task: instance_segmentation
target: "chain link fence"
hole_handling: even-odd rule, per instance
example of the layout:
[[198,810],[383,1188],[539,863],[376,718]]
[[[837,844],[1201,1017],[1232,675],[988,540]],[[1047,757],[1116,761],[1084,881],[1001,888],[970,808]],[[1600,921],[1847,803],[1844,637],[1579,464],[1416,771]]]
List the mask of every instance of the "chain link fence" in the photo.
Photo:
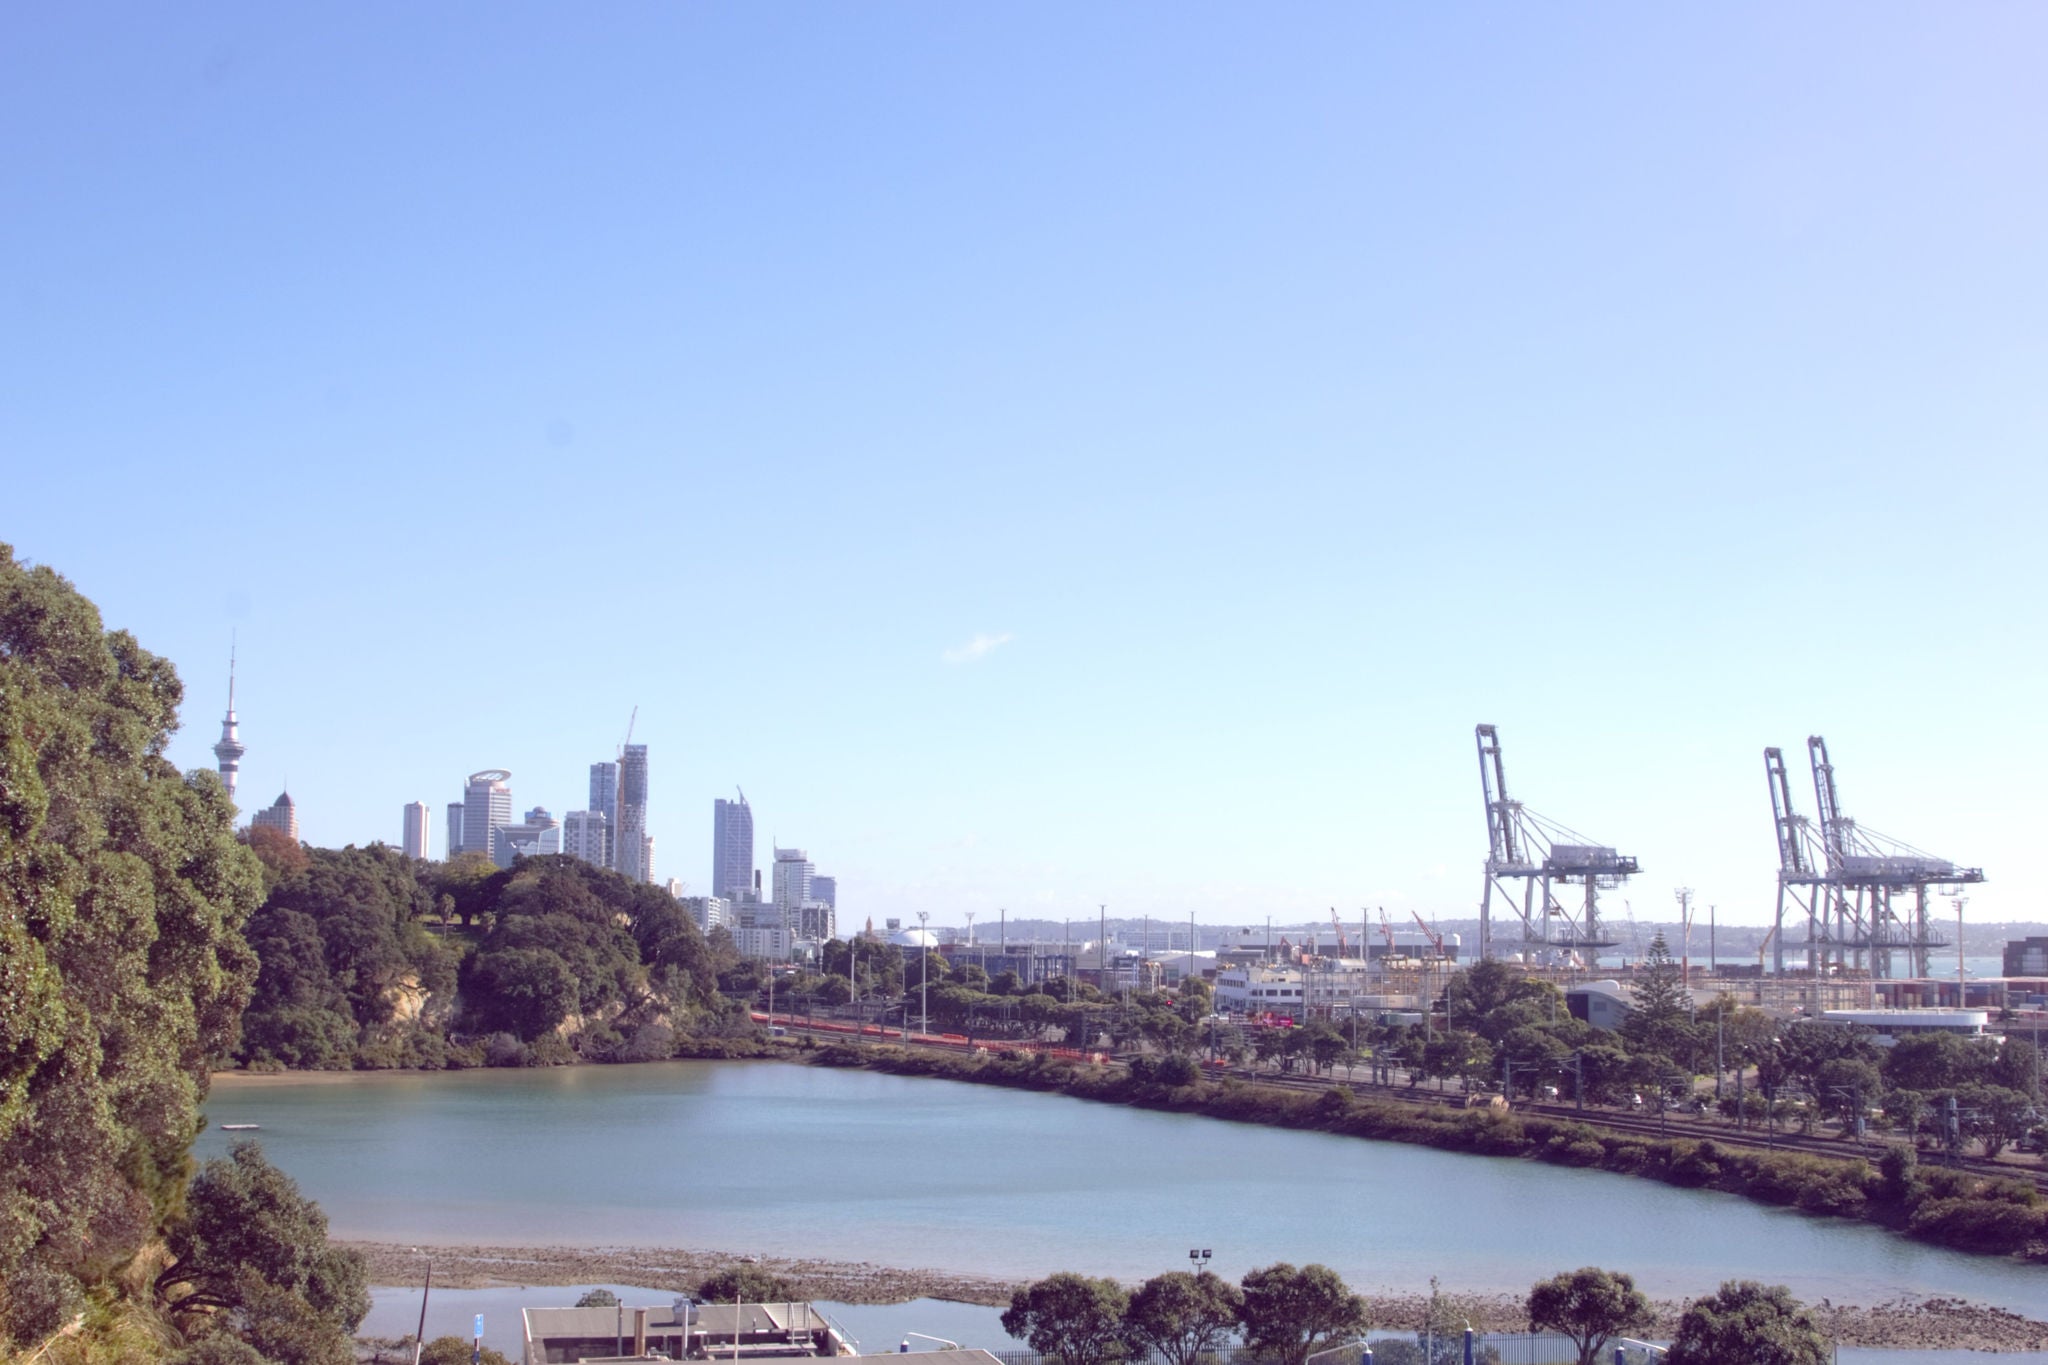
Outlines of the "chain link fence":
[[[1369,1343],[1355,1342],[1311,1355],[1308,1365],[1360,1365],[1367,1343],[1374,1352],[1373,1365],[1465,1365],[1463,1333],[1428,1339],[1412,1334],[1372,1336]],[[1569,1339],[1555,1334],[1518,1334],[1492,1333],[1474,1335],[1472,1365],[1577,1365],[1577,1349]],[[1613,1344],[1600,1352],[1600,1365],[1651,1365],[1663,1355],[1661,1349],[1642,1344]],[[1200,1365],[1264,1365],[1258,1353],[1240,1345],[1203,1354]],[[1006,1365],[1063,1365],[1059,1358],[1028,1351],[1013,1350],[993,1352]],[[1168,1365],[1161,1357],[1127,1359],[1124,1365]]]

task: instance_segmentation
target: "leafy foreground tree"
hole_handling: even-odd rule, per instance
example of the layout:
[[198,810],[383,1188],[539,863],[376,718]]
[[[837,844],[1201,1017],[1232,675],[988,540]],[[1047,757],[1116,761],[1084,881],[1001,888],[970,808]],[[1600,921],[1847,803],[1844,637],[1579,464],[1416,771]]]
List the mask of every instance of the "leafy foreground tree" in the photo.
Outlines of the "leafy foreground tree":
[[1826,1365],[1831,1353],[1828,1337],[1812,1314],[1782,1286],[1766,1286],[1753,1281],[1727,1281],[1714,1294],[1692,1302],[1683,1313],[1665,1365]]
[[[123,631],[105,631],[95,606],[49,568],[24,566],[0,543],[0,1352],[42,1340],[88,1306],[88,1290],[112,1285],[179,1201],[210,1063],[231,1052],[256,966],[239,930],[262,895],[258,860],[233,837],[234,809],[214,772],[181,776],[164,757],[183,692],[175,671]],[[103,1326],[111,1294],[99,1298],[86,1331]]]
[[1125,1290],[1113,1280],[1093,1278],[1062,1272],[1014,1291],[1010,1306],[999,1319],[1005,1333],[1026,1341],[1033,1351],[1057,1357],[1065,1365],[1102,1365],[1122,1358],[1124,1317],[1130,1300]]
[[1174,1365],[1193,1365],[1202,1355],[1215,1352],[1235,1334],[1244,1297],[1240,1289],[1212,1273],[1170,1272],[1150,1279],[1131,1296],[1124,1317],[1124,1338],[1135,1356],[1157,1355]]
[[1572,1272],[1562,1273],[1534,1285],[1526,1302],[1531,1331],[1553,1330],[1571,1339],[1578,1351],[1578,1365],[1594,1365],[1609,1340],[1645,1328],[1654,1320],[1649,1302],[1627,1273],[1612,1273],[1596,1267],[1583,1267]]
[[295,1181],[268,1163],[255,1142],[240,1142],[229,1157],[209,1161],[190,1185],[186,1215],[169,1229],[165,1242],[176,1262],[157,1277],[156,1291],[192,1335],[234,1336],[252,1347],[261,1357],[291,1365],[345,1365],[353,1359],[351,1336],[370,1307],[364,1263],[357,1252],[328,1246],[325,1215],[299,1192]]
[[1339,1276],[1326,1266],[1313,1263],[1299,1269],[1288,1263],[1282,1262],[1249,1272],[1242,1281],[1243,1300],[1239,1315],[1247,1346],[1279,1365],[1303,1365],[1309,1355],[1346,1339],[1363,1335],[1371,1328],[1365,1300],[1350,1291]]
[[[450,1335],[437,1338],[425,1343],[420,1356],[421,1365],[472,1365],[472,1341]],[[480,1354],[480,1365],[514,1365],[507,1356],[489,1347],[483,1347]]]

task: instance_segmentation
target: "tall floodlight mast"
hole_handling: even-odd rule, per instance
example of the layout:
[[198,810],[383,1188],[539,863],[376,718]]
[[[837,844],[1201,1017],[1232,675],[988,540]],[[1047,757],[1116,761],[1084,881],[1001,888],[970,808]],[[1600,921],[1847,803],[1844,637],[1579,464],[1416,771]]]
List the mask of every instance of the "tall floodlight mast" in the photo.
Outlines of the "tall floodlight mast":
[[[1496,726],[1481,723],[1475,730],[1489,833],[1489,849],[1480,912],[1480,957],[1492,956],[1491,906],[1496,891],[1522,920],[1524,941],[1572,954],[1583,952],[1586,965],[1593,965],[1600,949],[1613,946],[1616,941],[1600,937],[1598,891],[1616,888],[1640,869],[1637,859],[1595,842],[1535,813],[1508,796]],[[1575,884],[1584,887],[1578,908],[1568,908],[1551,894],[1554,886]],[[1511,883],[1521,881],[1519,904]]]

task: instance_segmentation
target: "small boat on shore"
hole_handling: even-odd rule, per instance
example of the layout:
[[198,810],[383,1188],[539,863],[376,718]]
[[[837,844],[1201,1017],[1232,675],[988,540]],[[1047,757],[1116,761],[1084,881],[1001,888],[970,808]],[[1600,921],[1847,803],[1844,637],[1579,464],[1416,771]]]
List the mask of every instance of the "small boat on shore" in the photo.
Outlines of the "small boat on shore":
[[224,1123],[219,1126],[223,1131],[255,1131],[260,1130],[261,1125],[254,1123]]

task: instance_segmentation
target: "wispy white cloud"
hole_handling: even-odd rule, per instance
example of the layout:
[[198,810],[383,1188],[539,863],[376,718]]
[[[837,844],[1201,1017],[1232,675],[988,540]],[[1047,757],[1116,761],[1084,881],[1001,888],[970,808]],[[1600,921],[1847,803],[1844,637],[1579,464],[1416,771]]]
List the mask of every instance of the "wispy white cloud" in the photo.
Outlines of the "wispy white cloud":
[[946,663],[955,665],[977,662],[1012,640],[1013,636],[1009,631],[996,634],[976,634],[967,644],[945,650],[941,656]]

